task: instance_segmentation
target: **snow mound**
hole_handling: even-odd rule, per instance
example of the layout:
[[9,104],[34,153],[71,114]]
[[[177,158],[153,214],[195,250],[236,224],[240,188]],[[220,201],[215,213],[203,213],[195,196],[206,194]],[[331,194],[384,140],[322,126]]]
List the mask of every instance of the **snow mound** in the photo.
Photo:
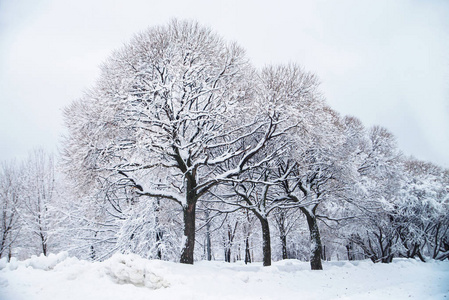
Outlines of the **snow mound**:
[[12,271],[16,270],[19,266],[30,267],[34,269],[38,269],[47,271],[55,268],[55,266],[64,261],[68,258],[68,252],[61,252],[57,254],[52,253],[45,257],[42,253],[40,256],[32,255],[31,258],[27,259],[23,261],[19,261],[13,256],[8,263],[6,257],[0,259],[0,270],[7,268]]
[[8,262],[6,257],[4,257],[0,259],[0,270],[4,269],[7,265]]
[[48,256],[44,256],[42,253],[39,257],[34,255],[28,260],[25,261],[25,265],[37,269],[45,270],[46,271],[54,269],[55,266],[68,258],[68,253],[66,252],[61,252],[57,254],[50,253]]
[[124,255],[122,254],[115,254],[105,262],[106,274],[112,278],[116,283],[123,284],[132,284],[136,286],[144,286],[151,289],[165,288],[170,286],[169,282],[165,280],[162,276],[156,274],[150,261],[144,259],[137,255],[133,254]]

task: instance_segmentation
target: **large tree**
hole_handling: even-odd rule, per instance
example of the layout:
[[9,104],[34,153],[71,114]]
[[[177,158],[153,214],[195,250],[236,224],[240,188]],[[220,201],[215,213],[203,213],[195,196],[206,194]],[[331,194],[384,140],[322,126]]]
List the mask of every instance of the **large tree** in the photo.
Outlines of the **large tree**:
[[316,76],[294,65],[266,68],[263,72],[263,79],[274,110],[278,112],[280,118],[288,117],[290,122],[294,122],[295,126],[294,133],[289,138],[289,148],[282,156],[278,156],[272,167],[270,183],[275,184],[280,188],[274,190],[273,201],[277,203],[283,202],[285,208],[297,207],[306,217],[310,233],[311,248],[310,255],[311,268],[315,270],[322,270],[321,259],[322,249],[318,223],[318,208],[337,188],[335,182],[345,176],[348,165],[343,163],[342,154],[339,148],[343,148],[343,142],[341,121],[339,115],[327,106],[318,89],[319,84]]
[[[209,29],[195,23],[173,20],[168,26],[154,27],[139,34],[121,50],[114,53],[104,65],[97,85],[82,98],[66,108],[65,116],[68,132],[65,142],[64,157],[67,172],[78,181],[79,186],[86,187],[87,183],[105,189],[112,190],[116,187],[128,189],[138,197],[147,196],[174,201],[182,207],[184,224],[184,239],[180,262],[192,264],[194,259],[196,203],[213,187],[225,179],[236,176],[246,169],[251,168],[248,164],[253,156],[277,133],[277,124],[269,114],[261,115],[254,111],[258,108],[251,102],[253,98],[253,72],[244,55],[244,51],[234,44],[226,43]],[[243,145],[241,140],[253,134],[259,137],[255,143]]]

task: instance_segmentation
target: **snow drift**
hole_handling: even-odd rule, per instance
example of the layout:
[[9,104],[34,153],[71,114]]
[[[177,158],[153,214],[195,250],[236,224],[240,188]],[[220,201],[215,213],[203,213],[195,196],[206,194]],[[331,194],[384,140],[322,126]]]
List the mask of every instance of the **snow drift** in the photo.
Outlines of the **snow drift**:
[[140,258],[138,255],[132,254],[126,255],[116,254],[106,261],[105,271],[116,283],[123,284],[129,283],[138,286],[144,286],[153,289],[157,289],[163,287],[168,287],[169,283],[153,271],[156,261],[151,261]]
[[156,260],[147,260],[133,254],[127,255],[117,254],[104,262],[89,262],[70,257],[65,252],[55,255],[35,257],[24,261],[13,260],[8,264],[4,259],[0,260],[0,300],[78,299],[131,299],[135,300],[152,298],[165,299],[293,299],[440,299],[449,298],[449,261],[432,261],[425,263],[416,260],[396,259],[390,264],[374,264],[369,261],[352,261],[324,262],[324,271],[310,271],[309,263],[296,260],[287,260],[276,262],[270,267],[262,267],[261,263],[249,264],[199,261],[194,266]]

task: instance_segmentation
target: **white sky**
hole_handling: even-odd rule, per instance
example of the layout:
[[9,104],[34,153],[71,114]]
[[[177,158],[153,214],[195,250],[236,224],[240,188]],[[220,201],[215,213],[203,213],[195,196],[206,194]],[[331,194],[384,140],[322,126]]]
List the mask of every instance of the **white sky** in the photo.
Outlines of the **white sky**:
[[128,0],[124,1],[66,0],[0,0],[0,161],[23,157],[32,149],[39,146],[55,151],[64,129],[61,110],[73,100],[81,96],[84,90],[93,85],[98,74],[98,67],[112,51],[128,41],[133,34],[150,26],[166,24],[172,17],[194,19],[210,27],[228,40],[234,40],[247,50],[248,55],[256,66],[261,67],[266,64],[295,62],[314,72],[321,78],[323,90],[331,106],[342,114],[349,114],[360,118],[366,126],[379,125],[386,127],[396,135],[400,148],[407,154],[449,167],[449,0],[385,0],[295,1],[291,0],[257,1],[234,0],[226,1],[168,1]]

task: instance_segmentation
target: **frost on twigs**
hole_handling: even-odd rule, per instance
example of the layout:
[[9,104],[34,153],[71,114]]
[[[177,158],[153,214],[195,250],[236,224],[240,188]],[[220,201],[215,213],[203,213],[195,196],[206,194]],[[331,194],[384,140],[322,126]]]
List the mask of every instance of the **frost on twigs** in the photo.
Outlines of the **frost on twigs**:
[[117,284],[132,284],[136,286],[146,287],[152,289],[156,289],[169,287],[171,285],[163,278],[153,272],[152,266],[150,261],[144,259],[137,255],[131,254],[126,255],[120,254],[115,254],[107,261],[106,268],[106,274],[112,278]]

